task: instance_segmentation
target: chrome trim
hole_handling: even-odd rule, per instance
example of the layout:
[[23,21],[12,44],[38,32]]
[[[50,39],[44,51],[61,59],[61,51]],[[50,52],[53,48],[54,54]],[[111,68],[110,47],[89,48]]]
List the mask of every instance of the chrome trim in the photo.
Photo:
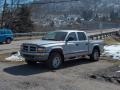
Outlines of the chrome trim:
[[37,52],[37,46],[35,45],[28,45],[30,44],[26,45],[28,44],[24,45],[23,44],[22,48],[23,46],[22,51],[27,52]]

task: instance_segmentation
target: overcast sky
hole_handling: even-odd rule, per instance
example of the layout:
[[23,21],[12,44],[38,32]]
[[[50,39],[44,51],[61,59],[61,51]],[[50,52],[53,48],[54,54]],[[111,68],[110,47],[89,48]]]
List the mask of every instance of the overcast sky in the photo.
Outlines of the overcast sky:
[[[3,6],[5,0],[0,0],[0,12],[2,10]],[[27,3],[32,1],[34,0],[19,0],[21,2],[18,2],[22,4],[23,3]],[[7,2],[7,3],[11,4],[12,2],[12,0],[6,0]],[[15,4],[16,3],[19,1],[17,0],[13,0]]]

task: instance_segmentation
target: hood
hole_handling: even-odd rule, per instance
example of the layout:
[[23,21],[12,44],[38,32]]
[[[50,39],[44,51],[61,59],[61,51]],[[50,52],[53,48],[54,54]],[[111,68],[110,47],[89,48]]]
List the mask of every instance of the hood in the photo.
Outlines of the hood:
[[57,44],[61,42],[64,42],[62,41],[56,41],[44,40],[35,40],[31,41],[24,44],[33,44],[41,46],[44,46],[53,44]]

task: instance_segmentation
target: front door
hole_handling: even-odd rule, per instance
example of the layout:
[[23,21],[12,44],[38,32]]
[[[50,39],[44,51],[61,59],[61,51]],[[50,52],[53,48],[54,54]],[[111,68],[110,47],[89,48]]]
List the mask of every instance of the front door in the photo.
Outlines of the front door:
[[71,32],[70,34],[69,32],[68,38],[67,36],[66,42],[63,48],[64,48],[64,54],[66,59],[73,58],[76,56],[77,56],[78,52],[78,47],[77,42],[78,44],[76,33],[75,32]]

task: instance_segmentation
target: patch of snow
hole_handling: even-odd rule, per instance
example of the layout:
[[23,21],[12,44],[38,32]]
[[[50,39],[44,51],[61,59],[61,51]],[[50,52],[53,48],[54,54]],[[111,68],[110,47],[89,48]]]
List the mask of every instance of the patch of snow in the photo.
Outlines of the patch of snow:
[[120,71],[115,71],[118,73],[120,73]]
[[103,55],[107,56],[111,56],[113,59],[120,60],[120,44],[116,45],[114,45],[106,46],[108,45],[104,46],[104,50],[105,50],[103,54]]
[[5,60],[10,61],[24,61],[24,58],[21,56],[19,50],[17,53],[12,55],[9,57],[5,58]]

